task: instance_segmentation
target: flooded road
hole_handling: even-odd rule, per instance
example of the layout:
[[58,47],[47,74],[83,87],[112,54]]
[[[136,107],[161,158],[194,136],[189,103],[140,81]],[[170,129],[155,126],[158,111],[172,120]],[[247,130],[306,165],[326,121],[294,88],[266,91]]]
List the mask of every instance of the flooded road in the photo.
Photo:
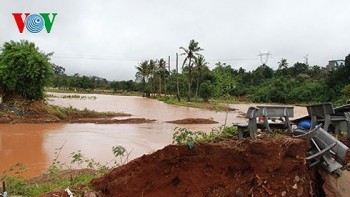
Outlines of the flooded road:
[[[131,152],[129,160],[155,151],[164,147],[172,142],[172,136],[175,127],[185,127],[194,130],[201,130],[208,131],[212,128],[222,126],[225,121],[226,113],[172,105],[166,104],[156,100],[139,97],[127,96],[97,95],[83,95],[86,96],[95,96],[97,99],[61,98],[63,94],[52,93],[56,98],[49,98],[49,103],[56,105],[69,107],[70,106],[81,109],[87,108],[98,111],[103,111],[122,112],[132,114],[132,117],[152,119],[157,120],[151,123],[137,124],[57,124],[0,124],[0,174],[14,164],[18,162],[25,164],[27,167],[26,177],[31,177],[39,175],[45,172],[55,157],[55,153],[59,152],[57,149],[63,145],[60,153],[59,160],[70,167],[71,153],[80,150],[87,158],[92,158],[102,163],[107,163],[113,158],[112,147],[118,145],[125,147],[127,151]],[[201,125],[177,125],[164,122],[185,118],[203,118],[212,119],[218,122],[218,124]],[[252,106],[257,104],[232,104],[229,106],[238,110],[228,113],[227,124],[246,121],[238,116]],[[300,117],[307,113],[305,107],[294,107],[294,117]]]

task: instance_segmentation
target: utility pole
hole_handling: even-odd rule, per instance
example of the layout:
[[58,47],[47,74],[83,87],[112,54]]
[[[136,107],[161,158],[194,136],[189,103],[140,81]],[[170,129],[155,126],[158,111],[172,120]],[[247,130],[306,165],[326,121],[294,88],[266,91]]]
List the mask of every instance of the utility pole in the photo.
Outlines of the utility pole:
[[[262,65],[266,65],[268,61],[270,55],[272,55],[269,50],[268,52],[264,53],[259,52],[258,56],[260,56],[261,63]],[[265,57],[265,60],[263,60],[263,57]]]
[[168,57],[168,71],[170,74],[171,69],[170,71],[170,59],[171,59],[169,55]]
[[179,87],[179,83],[178,74],[179,76],[178,67],[178,53],[176,53],[176,75],[177,89],[177,98],[179,102],[180,100],[180,96]]
[[[164,77],[163,75],[164,79],[164,90],[165,98],[167,96],[167,92],[166,81],[167,80],[166,77],[166,71],[164,71]],[[168,56],[168,70],[170,76],[170,56]]]

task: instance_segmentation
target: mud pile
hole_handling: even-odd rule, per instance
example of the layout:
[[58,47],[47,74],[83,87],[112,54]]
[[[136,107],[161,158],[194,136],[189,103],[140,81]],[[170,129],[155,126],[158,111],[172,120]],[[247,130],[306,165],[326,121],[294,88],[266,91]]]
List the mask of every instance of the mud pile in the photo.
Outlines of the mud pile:
[[107,196],[243,196],[311,196],[315,191],[315,185],[312,181],[312,175],[307,167],[305,156],[307,152],[308,144],[304,141],[289,138],[287,139],[270,139],[247,141],[233,141],[211,144],[198,144],[192,149],[186,146],[170,145],[161,150],[149,155],[145,155],[125,165],[115,169],[102,177],[92,181],[92,187],[100,194]]

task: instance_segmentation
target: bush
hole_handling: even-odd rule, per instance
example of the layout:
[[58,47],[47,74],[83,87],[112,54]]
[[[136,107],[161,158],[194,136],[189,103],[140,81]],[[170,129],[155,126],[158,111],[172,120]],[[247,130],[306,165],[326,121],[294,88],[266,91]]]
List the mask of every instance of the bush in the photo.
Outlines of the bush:
[[3,92],[4,96],[4,102],[8,98],[15,97],[19,97],[24,99],[33,100],[39,100],[43,99],[44,95],[44,86],[48,83],[50,78],[53,74],[53,70],[51,65],[49,62],[49,56],[52,54],[46,54],[38,50],[40,49],[36,47],[34,43],[27,41],[23,40],[19,42],[9,41],[11,42],[5,42],[1,50],[0,59],[0,88]]
[[207,101],[213,96],[214,90],[214,86],[212,85],[210,81],[207,81],[205,82],[200,85],[199,92],[200,97],[205,101]]

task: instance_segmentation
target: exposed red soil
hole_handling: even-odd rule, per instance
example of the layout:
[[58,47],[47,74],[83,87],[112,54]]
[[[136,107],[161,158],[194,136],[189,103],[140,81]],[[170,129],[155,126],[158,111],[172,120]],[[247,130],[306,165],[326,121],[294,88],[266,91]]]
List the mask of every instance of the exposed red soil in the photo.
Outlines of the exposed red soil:
[[315,192],[312,180],[313,173],[307,167],[305,157],[308,147],[308,143],[304,141],[295,139],[288,138],[283,140],[270,139],[247,141],[232,141],[221,143],[198,144],[191,150],[188,146],[170,145],[152,154],[143,156],[134,160],[127,164],[113,170],[109,173],[92,181],[91,185],[97,191],[105,196],[243,196],[310,196]]
[[167,123],[180,124],[214,124],[219,123],[213,120],[200,118],[187,118],[185,119],[170,121],[166,121]]

